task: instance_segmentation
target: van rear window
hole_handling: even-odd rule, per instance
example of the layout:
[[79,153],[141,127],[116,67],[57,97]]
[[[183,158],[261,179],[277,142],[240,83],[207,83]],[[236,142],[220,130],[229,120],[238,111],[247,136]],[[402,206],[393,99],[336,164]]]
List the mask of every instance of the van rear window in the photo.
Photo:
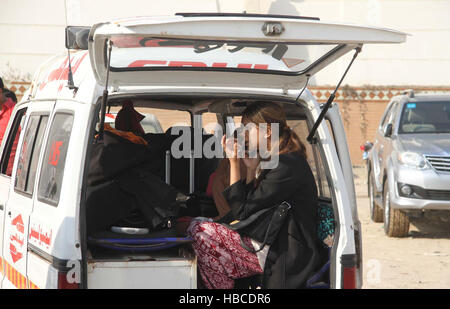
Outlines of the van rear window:
[[319,197],[329,199],[331,198],[331,188],[327,176],[324,163],[317,144],[310,144],[306,139],[310,131],[306,120],[288,120],[287,123],[291,128],[298,136],[306,148],[307,160],[310,166],[316,181]]
[[54,118],[51,126],[45,150],[41,171],[38,190],[38,199],[43,202],[56,206],[57,206],[60,197],[67,153],[73,122],[73,115],[61,113],[57,113]]
[[291,44],[276,42],[251,42],[217,41],[178,39],[162,39],[150,37],[118,36],[111,38],[112,45],[111,64],[111,71],[133,71],[157,69],[194,68],[201,70],[233,70],[242,71],[246,70],[267,71],[296,74],[302,72],[323,56],[337,48],[338,44],[321,44],[317,43]]

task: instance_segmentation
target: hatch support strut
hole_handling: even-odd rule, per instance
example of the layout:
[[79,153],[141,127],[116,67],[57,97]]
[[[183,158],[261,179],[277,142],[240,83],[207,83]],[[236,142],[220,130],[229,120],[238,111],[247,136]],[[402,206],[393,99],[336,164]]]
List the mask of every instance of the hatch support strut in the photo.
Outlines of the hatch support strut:
[[106,110],[108,97],[108,86],[109,78],[110,66],[111,58],[112,44],[110,40],[107,41],[108,51],[108,59],[106,80],[105,87],[103,91],[101,110],[101,115],[99,128],[99,132],[98,139],[99,141],[103,139],[104,131],[104,127]]
[[328,110],[331,106],[334,100],[336,94],[342,82],[353,63],[356,58],[360,52],[361,50],[361,46],[360,46],[355,49],[355,54],[354,54],[352,59],[349,64],[340,80],[335,89],[328,99],[326,103],[325,103],[319,116],[313,126],[307,138],[307,141],[311,144],[315,143],[316,139],[314,138],[315,132],[316,132],[319,125],[320,125]]

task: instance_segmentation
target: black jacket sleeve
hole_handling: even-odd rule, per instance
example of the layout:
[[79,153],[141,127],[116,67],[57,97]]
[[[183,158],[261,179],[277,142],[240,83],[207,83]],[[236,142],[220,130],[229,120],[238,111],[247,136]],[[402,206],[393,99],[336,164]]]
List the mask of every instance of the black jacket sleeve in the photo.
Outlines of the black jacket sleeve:
[[263,178],[257,187],[249,190],[244,180],[238,181],[227,188],[223,192],[224,197],[228,202],[235,219],[240,220],[244,220],[252,214],[260,210],[271,207],[288,199],[296,190],[301,184],[301,177],[298,176],[302,173],[302,167],[299,160],[286,160],[284,156],[280,156],[279,164],[276,168],[264,171],[261,176]]

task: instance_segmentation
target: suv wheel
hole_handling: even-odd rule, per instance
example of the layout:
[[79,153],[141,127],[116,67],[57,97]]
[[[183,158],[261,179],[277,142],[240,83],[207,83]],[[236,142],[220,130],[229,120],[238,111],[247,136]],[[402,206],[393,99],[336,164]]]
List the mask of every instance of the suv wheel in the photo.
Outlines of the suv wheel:
[[383,209],[376,204],[375,201],[374,195],[373,178],[372,172],[369,172],[368,179],[369,202],[370,208],[370,212],[371,220],[378,223],[383,221]]
[[392,209],[390,206],[390,198],[388,182],[386,179],[384,186],[383,194],[384,214],[384,230],[386,235],[390,237],[404,237],[408,236],[409,228],[409,217],[405,213],[400,210],[396,209]]

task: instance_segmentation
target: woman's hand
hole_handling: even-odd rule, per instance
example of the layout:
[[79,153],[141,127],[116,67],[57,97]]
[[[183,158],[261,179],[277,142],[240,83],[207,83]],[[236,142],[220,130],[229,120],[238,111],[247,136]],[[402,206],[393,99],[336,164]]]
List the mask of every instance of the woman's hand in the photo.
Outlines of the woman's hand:
[[240,167],[240,162],[238,156],[238,148],[236,140],[233,138],[229,138],[227,139],[225,135],[222,138],[222,145],[225,151],[226,155],[226,156],[229,160],[230,164],[230,185],[236,183],[236,182],[241,180]]
[[237,141],[233,138],[227,138],[225,134],[222,138],[222,146],[225,151],[226,157],[230,160],[230,164],[233,161],[237,161],[239,160],[238,155],[238,148]]

